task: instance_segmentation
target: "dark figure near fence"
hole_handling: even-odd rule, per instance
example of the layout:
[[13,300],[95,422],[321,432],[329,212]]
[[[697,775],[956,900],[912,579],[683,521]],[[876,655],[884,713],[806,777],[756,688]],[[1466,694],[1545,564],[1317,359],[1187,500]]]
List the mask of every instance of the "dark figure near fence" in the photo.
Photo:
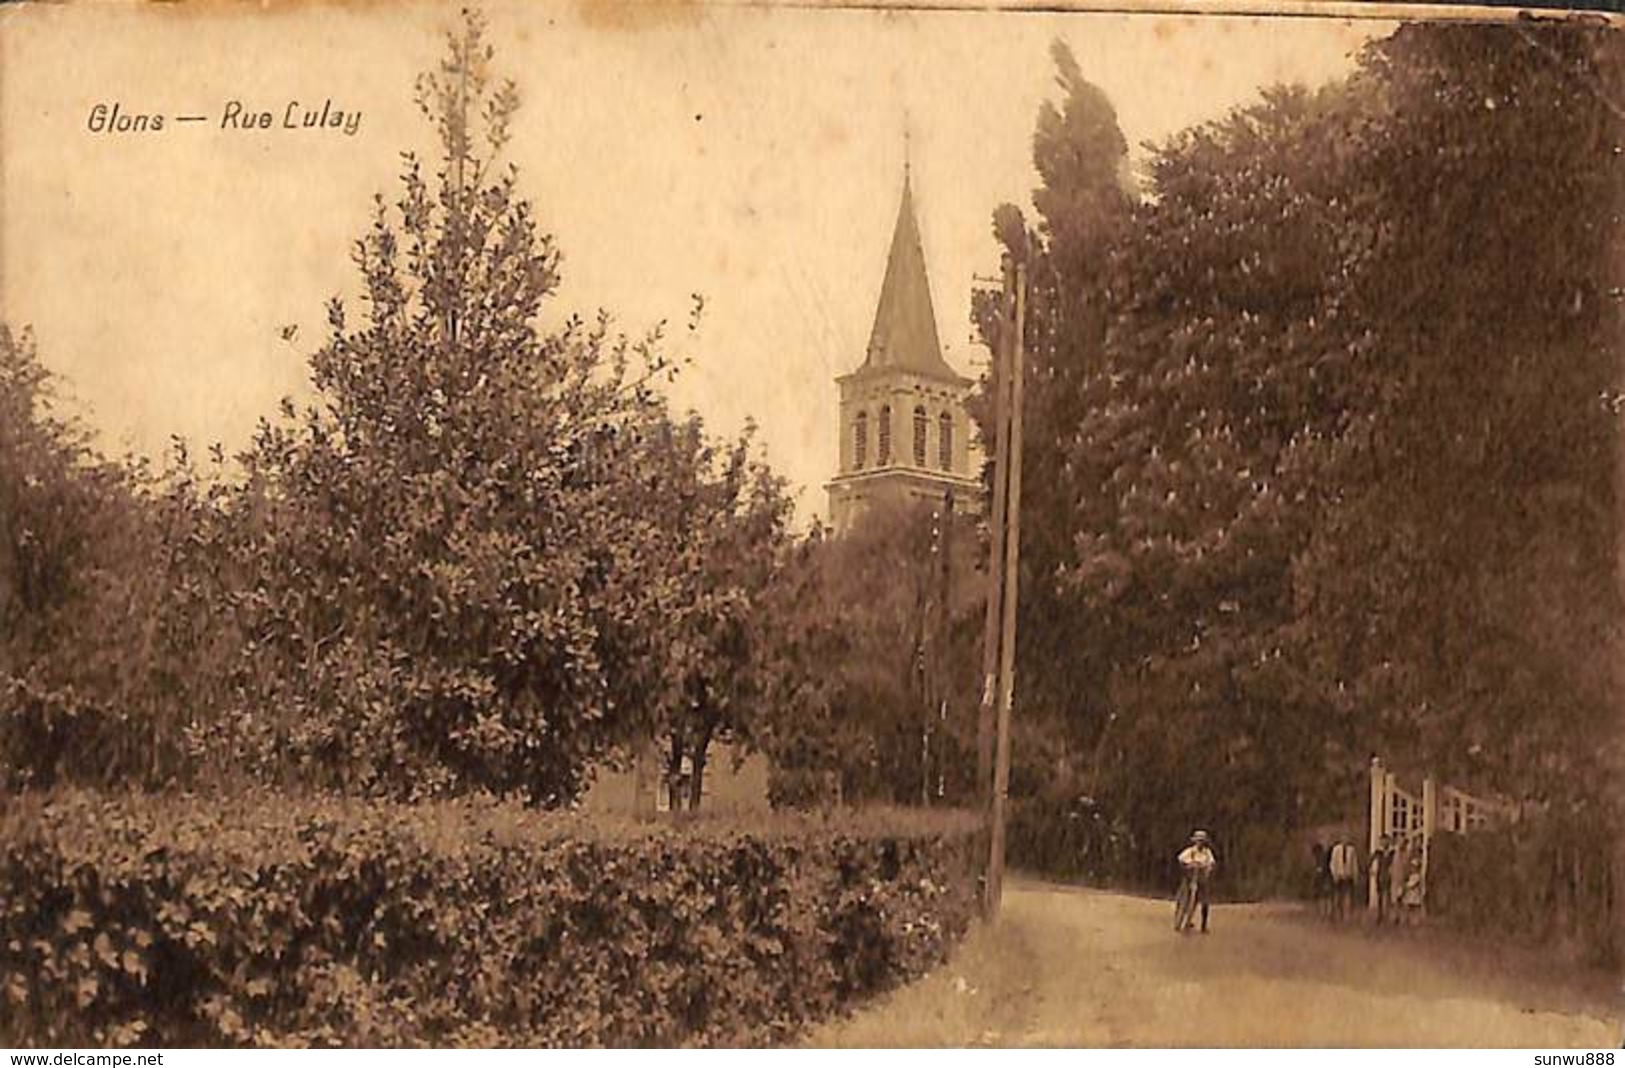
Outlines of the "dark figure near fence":
[[1321,916],[1329,918],[1331,914],[1332,884],[1330,873],[1330,851],[1325,844],[1315,841],[1311,850],[1313,866],[1311,876],[1310,895],[1317,911]]
[[1356,882],[1360,868],[1357,850],[1349,836],[1343,835],[1331,849],[1329,863],[1333,886],[1333,897],[1332,908],[1333,918],[1339,921],[1345,921],[1353,917],[1356,893]]
[[1373,853],[1369,862],[1369,870],[1373,878],[1376,905],[1375,916],[1377,923],[1381,924],[1390,920],[1391,898],[1393,885],[1395,852],[1393,843],[1389,836],[1385,835],[1379,839],[1378,847]]

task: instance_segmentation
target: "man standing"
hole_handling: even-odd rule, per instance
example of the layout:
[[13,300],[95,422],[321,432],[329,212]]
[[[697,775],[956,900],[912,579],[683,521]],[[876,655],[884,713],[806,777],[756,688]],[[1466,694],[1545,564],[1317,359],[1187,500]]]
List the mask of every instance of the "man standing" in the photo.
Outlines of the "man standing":
[[1201,911],[1201,933],[1208,933],[1210,904],[1209,897],[1209,885],[1216,866],[1216,859],[1211,849],[1209,837],[1205,830],[1196,830],[1191,837],[1190,844],[1179,854],[1178,859],[1182,874],[1181,900],[1187,900],[1185,895],[1189,895],[1189,911],[1182,914],[1179,929],[1181,933],[1189,929],[1198,905]]
[[1391,838],[1385,834],[1379,839],[1378,847],[1371,856],[1369,863],[1371,882],[1375,896],[1375,920],[1380,925],[1388,921],[1395,853]]
[[1358,854],[1350,838],[1346,834],[1341,836],[1331,850],[1329,863],[1333,884],[1333,914],[1335,919],[1344,920],[1352,916],[1355,894],[1355,881],[1359,872]]

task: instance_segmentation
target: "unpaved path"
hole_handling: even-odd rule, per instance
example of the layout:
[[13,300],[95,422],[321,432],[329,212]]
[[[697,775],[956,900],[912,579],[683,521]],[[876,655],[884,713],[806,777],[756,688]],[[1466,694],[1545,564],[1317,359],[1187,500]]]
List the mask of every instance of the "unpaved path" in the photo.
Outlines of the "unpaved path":
[[1008,889],[999,924],[976,930],[947,966],[848,1020],[832,1023],[807,1036],[809,1046],[1044,1046],[1619,1047],[1622,1037],[1618,1007],[1604,977],[1542,963],[1526,954],[1496,953],[1426,933],[1331,927],[1288,905],[1218,906],[1210,936],[1174,934],[1169,902],[1046,884],[1018,883]]

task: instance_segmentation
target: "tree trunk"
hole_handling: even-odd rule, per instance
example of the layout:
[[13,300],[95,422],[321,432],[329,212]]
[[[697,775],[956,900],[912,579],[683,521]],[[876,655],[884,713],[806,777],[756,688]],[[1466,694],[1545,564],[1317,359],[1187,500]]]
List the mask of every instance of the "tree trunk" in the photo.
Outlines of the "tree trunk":
[[652,738],[644,737],[637,742],[634,754],[633,783],[633,816],[639,820],[652,818],[657,810],[656,796],[658,789],[658,767],[655,744]]
[[674,733],[672,737],[666,772],[667,790],[671,812],[681,811],[684,796],[681,787],[681,771],[683,751],[680,737]]
[[700,808],[703,796],[703,779],[712,732],[712,728],[708,726],[702,732],[694,748],[692,755],[692,773],[689,783],[689,809],[694,812]]

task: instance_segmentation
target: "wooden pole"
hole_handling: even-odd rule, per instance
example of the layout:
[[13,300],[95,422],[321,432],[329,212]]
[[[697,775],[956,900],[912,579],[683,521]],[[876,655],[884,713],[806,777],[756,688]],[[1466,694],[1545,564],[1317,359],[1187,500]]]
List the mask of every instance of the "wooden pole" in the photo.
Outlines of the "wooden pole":
[[991,818],[994,752],[994,734],[1002,609],[1006,500],[1006,459],[1009,443],[1007,386],[1011,377],[1004,371],[1014,334],[1011,329],[1014,301],[1014,272],[1008,255],[1004,263],[1004,281],[999,328],[992,355],[994,443],[994,469],[990,505],[991,546],[988,562],[982,674],[984,683],[978,717],[978,757],[975,795]]
[[1010,414],[1007,449],[1008,474],[1002,617],[999,674],[1000,678],[996,738],[989,876],[987,883],[987,916],[996,917],[1001,900],[1004,863],[1006,804],[1008,790],[1010,751],[1010,724],[1014,694],[1020,535],[1023,374],[1024,358],[1025,266],[1017,263],[1015,270],[1015,291],[1011,354],[1008,369]]
[[[1611,802],[1613,841],[1609,902],[1613,951],[1619,959],[1625,960],[1625,786],[1625,747],[1615,747],[1612,796],[1604,799],[1605,806]],[[1620,598],[1615,604],[1625,603],[1625,430],[1616,425],[1613,483],[1617,521],[1615,534],[1616,556],[1616,579]],[[1625,737],[1625,688],[1615,686],[1617,710],[1616,737]],[[1610,65],[1613,99],[1619,99],[1619,92],[1625,91],[1625,65],[1615,63]],[[1625,395],[1625,347],[1616,351],[1615,390]],[[1625,274],[1625,249],[1616,243],[1614,255],[1614,278]],[[1622,970],[1619,998],[1625,1006],[1625,969]],[[1625,657],[1625,649],[1618,645],[1609,652],[1614,656]],[[1616,189],[1616,210],[1622,199]]]
[[947,766],[947,734],[948,706],[951,692],[952,630],[952,571],[955,497],[951,488],[944,493],[941,520],[939,526],[940,577],[934,651],[935,655],[934,680],[938,716],[937,731],[940,739],[936,791],[939,801],[944,797]]
[[922,741],[920,779],[920,801],[922,806],[929,806],[931,794],[931,738],[934,727],[936,680],[935,632],[935,603],[939,522],[938,512],[932,511],[925,571],[922,588],[929,590],[922,603],[921,642],[919,652],[921,667],[920,705],[922,716]]
[[[1370,762],[1367,850],[1367,858],[1374,855],[1387,828],[1388,795],[1387,790],[1388,774],[1380,758],[1374,754]],[[1377,875],[1374,869],[1368,873],[1368,897],[1370,908],[1374,913],[1376,907],[1377,885]]]
[[929,803],[929,766],[931,715],[930,684],[927,659],[929,593],[934,572],[927,566],[925,576],[916,575],[916,603],[914,617],[914,638],[909,665],[908,692],[918,698],[922,712],[921,729],[921,743],[920,796],[922,806]]

